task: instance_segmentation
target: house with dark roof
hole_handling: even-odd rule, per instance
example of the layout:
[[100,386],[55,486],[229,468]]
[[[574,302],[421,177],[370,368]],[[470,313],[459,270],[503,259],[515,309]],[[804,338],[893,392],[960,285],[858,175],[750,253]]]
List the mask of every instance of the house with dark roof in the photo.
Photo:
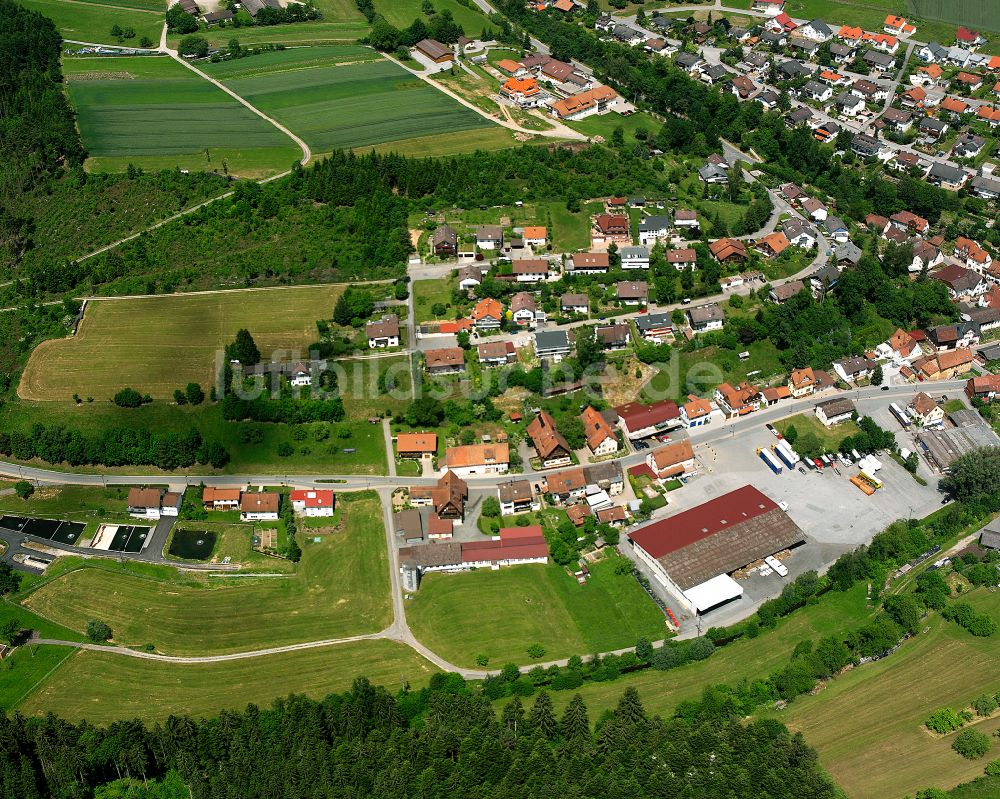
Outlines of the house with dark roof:
[[710,303],[690,308],[687,313],[691,329],[695,333],[702,333],[722,329],[724,325],[725,316],[722,307],[717,303]]
[[630,336],[630,330],[628,324],[621,324],[616,323],[608,325],[597,325],[594,330],[596,340],[601,346],[603,350],[619,350],[627,348]]
[[414,49],[422,55],[434,63],[441,64],[454,61],[455,55],[452,48],[434,39],[424,39],[419,41],[414,45]]
[[435,255],[440,256],[453,256],[457,253],[458,247],[458,239],[457,232],[449,225],[445,223],[438,226],[432,233],[430,237],[430,246]]
[[630,402],[623,405],[616,406],[615,410],[619,419],[618,424],[628,439],[633,440],[642,439],[681,426],[682,422],[679,406],[671,400],[663,400],[649,404],[643,404],[636,402]]
[[851,419],[856,410],[854,404],[850,399],[842,397],[838,397],[818,403],[815,407],[815,415],[824,426],[828,427]]
[[672,318],[669,312],[640,315],[636,317],[634,321],[641,337],[645,340],[656,344],[674,339]]

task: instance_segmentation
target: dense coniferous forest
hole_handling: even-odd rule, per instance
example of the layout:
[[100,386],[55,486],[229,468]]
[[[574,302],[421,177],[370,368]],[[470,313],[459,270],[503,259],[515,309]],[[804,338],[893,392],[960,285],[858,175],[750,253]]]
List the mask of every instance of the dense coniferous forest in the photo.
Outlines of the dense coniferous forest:
[[0,61],[3,65],[3,78],[0,82],[0,150],[4,155],[4,165],[0,173],[5,190],[23,189],[34,184],[61,163],[77,164],[83,161],[85,154],[74,124],[74,117],[62,88],[60,53],[61,38],[52,21],[9,0],[0,0]]
[[604,714],[594,726],[579,696],[557,718],[548,694],[540,694],[529,707],[513,698],[498,715],[485,697],[473,695],[457,675],[435,675],[428,690],[394,696],[359,677],[350,692],[318,702],[294,695],[267,710],[252,706],[205,720],[173,717],[149,729],[139,721],[117,723],[105,728],[68,723],[53,717],[29,719],[0,715],[0,795],[28,799],[59,797],[124,796],[205,799],[296,799],[310,797],[458,798],[597,797],[604,799],[634,799],[638,797],[738,799],[833,799],[837,790],[819,768],[815,752],[778,722],[765,719],[744,725],[719,706],[691,702],[673,718],[648,717],[634,688],[624,692],[615,711]]

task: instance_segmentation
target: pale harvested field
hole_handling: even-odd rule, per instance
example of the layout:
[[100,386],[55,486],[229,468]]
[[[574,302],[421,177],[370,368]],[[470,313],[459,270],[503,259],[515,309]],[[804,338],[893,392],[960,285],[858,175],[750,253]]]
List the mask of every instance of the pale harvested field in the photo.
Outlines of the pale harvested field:
[[316,320],[329,318],[343,284],[284,288],[90,301],[76,336],[43,342],[32,352],[18,387],[19,396],[26,400],[67,401],[75,394],[105,401],[126,385],[157,398],[167,398],[190,382],[200,383],[205,389],[213,383],[216,360],[241,327],[250,330],[265,360],[276,350],[288,350],[287,359],[307,357],[306,349],[317,337]]

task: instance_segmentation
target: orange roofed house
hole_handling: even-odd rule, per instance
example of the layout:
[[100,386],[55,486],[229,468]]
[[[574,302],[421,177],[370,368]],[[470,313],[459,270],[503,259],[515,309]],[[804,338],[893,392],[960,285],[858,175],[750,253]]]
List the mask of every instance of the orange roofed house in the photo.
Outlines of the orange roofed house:
[[630,221],[628,216],[604,213],[596,216],[594,220],[594,229],[592,233],[592,243],[594,247],[602,246],[607,247],[613,242],[620,246],[632,244]]
[[614,90],[606,86],[598,86],[592,89],[559,100],[548,104],[552,115],[562,120],[579,120],[592,115],[603,114],[616,109],[620,98]]
[[501,96],[522,108],[537,107],[546,96],[542,93],[535,78],[531,77],[520,78],[516,77],[509,77],[501,86],[499,92]]
[[438,442],[436,433],[399,433],[396,440],[398,457],[402,459],[419,459],[433,457],[437,450]]
[[617,436],[605,418],[592,407],[588,406],[581,415],[588,447],[595,456],[602,456],[617,452],[619,448]]
[[814,373],[811,367],[806,367],[802,369],[792,370],[788,384],[792,397],[797,398],[809,395],[815,392],[817,381]]
[[724,263],[731,261],[743,261],[747,259],[748,255],[745,244],[740,240],[729,238],[722,238],[709,244],[709,249],[714,257],[719,261]]
[[526,226],[523,231],[523,240],[525,245],[533,247],[545,247],[547,243],[547,230],[545,226]]
[[688,428],[703,426],[711,422],[712,407],[711,402],[706,399],[696,397],[692,395],[687,402],[682,405],[680,411],[681,420],[684,427]]
[[446,455],[446,465],[449,471],[461,477],[467,477],[473,475],[496,474],[502,474],[507,472],[509,468],[509,445],[505,443],[491,443],[459,446],[448,448]]
[[485,298],[476,303],[471,313],[471,317],[477,329],[488,330],[492,330],[499,329],[503,316],[503,306],[498,300],[491,298]]
[[202,498],[203,505],[206,510],[230,510],[238,508],[240,504],[240,498],[241,492],[239,488],[231,489],[217,488],[208,486],[203,489]]
[[693,469],[695,461],[692,445],[690,439],[685,438],[678,441],[671,442],[647,454],[646,462],[650,469],[661,479],[675,477]]
[[933,356],[920,358],[914,361],[913,368],[922,380],[948,380],[967,373],[971,370],[974,359],[973,352],[966,347],[948,351],[940,352]]
[[718,408],[729,418],[745,415],[758,409],[762,400],[760,392],[754,387],[745,382],[737,388],[728,383],[722,383],[716,388],[715,398]]
[[569,464],[571,460],[571,449],[563,435],[559,432],[553,419],[546,411],[540,411],[536,417],[528,426],[526,431],[531,440],[544,468],[553,468]]

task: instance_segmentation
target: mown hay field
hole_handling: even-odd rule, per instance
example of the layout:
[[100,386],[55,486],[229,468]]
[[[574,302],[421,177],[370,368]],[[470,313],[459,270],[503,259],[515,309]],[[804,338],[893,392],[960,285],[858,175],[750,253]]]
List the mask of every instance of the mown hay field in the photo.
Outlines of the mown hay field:
[[217,359],[241,327],[249,329],[265,360],[278,349],[286,351],[284,360],[307,357],[306,347],[317,339],[316,320],[329,318],[343,285],[324,285],[90,301],[76,336],[42,342],[31,354],[17,391],[23,399],[45,401],[69,401],[73,394],[105,400],[127,385],[155,398],[172,398],[174,390],[194,381],[206,388],[213,384]]
[[343,526],[337,532],[322,536],[319,544],[302,534],[303,557],[294,575],[267,578],[181,577],[174,568],[84,561],[40,586],[22,603],[38,615],[82,632],[90,619],[102,619],[111,626],[115,643],[132,646],[151,644],[163,654],[194,656],[225,654],[379,632],[391,622],[390,589],[383,515],[380,501],[373,493],[337,498],[344,509]]

